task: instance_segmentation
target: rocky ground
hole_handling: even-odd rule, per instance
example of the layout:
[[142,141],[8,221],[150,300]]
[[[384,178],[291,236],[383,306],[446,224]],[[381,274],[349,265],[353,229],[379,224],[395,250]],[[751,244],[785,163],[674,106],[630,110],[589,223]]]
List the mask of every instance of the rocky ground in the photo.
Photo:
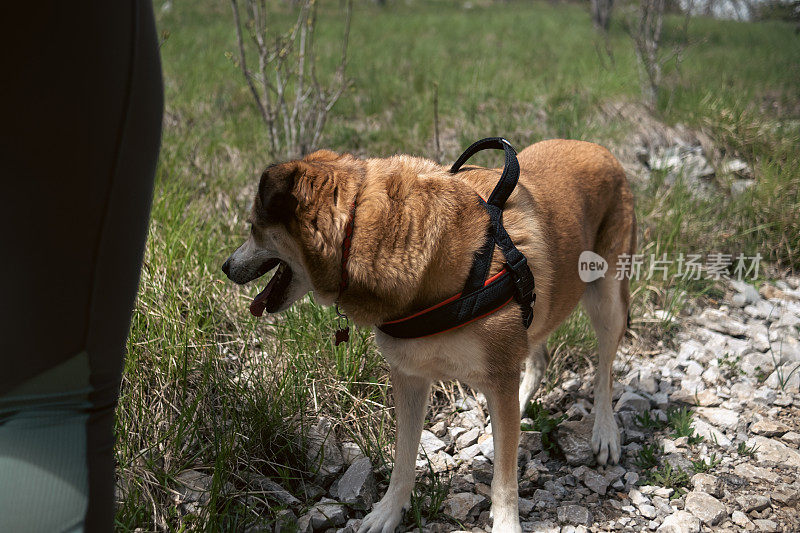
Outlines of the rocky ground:
[[[684,316],[660,318],[676,321],[675,350],[662,348],[646,354],[620,353],[616,361],[615,409],[622,434],[623,458],[618,466],[597,466],[590,449],[592,384],[590,373],[567,373],[560,386],[541,396],[523,427],[540,431],[523,431],[520,448],[520,513],[523,531],[551,532],[622,531],[692,532],[703,531],[800,531],[800,326],[800,291],[797,278],[758,289],[745,284],[732,284],[723,305],[692,309]],[[489,499],[493,454],[491,426],[482,396],[462,398],[451,410],[438,413],[423,434],[417,471],[428,473],[429,488],[422,503],[426,510],[422,532],[490,531]],[[287,508],[278,514],[285,525],[276,531],[350,533],[356,530],[361,519],[386,488],[376,483],[373,466],[354,443],[336,442],[328,421],[322,418],[312,432],[312,453],[321,463],[315,502],[310,509],[273,481],[263,480],[263,489],[273,501]]]

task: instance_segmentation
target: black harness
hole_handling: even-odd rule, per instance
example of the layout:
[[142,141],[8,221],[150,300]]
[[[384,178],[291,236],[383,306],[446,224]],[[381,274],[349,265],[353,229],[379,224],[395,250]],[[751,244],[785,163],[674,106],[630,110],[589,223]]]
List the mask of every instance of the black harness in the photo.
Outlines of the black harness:
[[[515,299],[521,308],[523,325],[526,329],[530,326],[533,316],[533,305],[535,301],[534,280],[525,256],[517,249],[503,226],[502,217],[503,206],[518,182],[520,169],[515,150],[504,138],[495,137],[477,141],[466,150],[451,167],[450,172],[455,175],[464,163],[477,152],[487,149],[496,149],[505,151],[505,163],[501,178],[487,201],[479,197],[481,203],[488,212],[490,220],[486,241],[476,255],[462,292],[440,303],[406,317],[381,324],[378,329],[390,336],[398,338],[418,338],[437,334],[457,328],[495,312]],[[495,246],[499,247],[506,260],[504,268],[498,273],[488,278]]]

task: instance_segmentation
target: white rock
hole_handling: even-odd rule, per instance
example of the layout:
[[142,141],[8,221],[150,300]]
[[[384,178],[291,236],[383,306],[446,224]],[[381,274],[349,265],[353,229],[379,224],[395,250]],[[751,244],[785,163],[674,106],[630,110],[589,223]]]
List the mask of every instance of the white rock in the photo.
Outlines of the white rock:
[[697,434],[703,437],[710,442],[715,442],[720,446],[726,447],[731,445],[731,440],[718,430],[700,418],[694,418],[691,425]]
[[431,432],[427,430],[423,430],[421,436],[419,448],[419,452],[418,453],[424,457],[426,454],[430,456],[447,446],[444,442]]
[[474,427],[462,434],[456,438],[456,446],[461,449],[468,447],[476,443],[481,433],[481,429]]
[[494,439],[490,437],[479,442],[479,448],[482,455],[488,459],[493,462],[494,456]]
[[775,483],[779,480],[779,476],[770,470],[747,463],[739,463],[734,468],[734,474],[752,481],[755,479],[761,479],[771,483]]
[[474,444],[470,446],[463,449],[458,452],[458,457],[465,462],[470,463],[480,452],[480,444]]
[[756,458],[760,461],[770,461],[789,466],[800,467],[800,452],[787,446],[781,442],[776,440],[761,436],[757,436],[747,440],[746,445],[750,448],[755,447]]
[[747,328],[743,322],[731,317],[723,311],[712,309],[704,309],[700,316],[695,319],[697,323],[710,329],[727,335],[744,337],[747,332]]
[[762,418],[762,419],[751,424],[749,431],[757,435],[762,435],[767,437],[780,436],[792,429],[780,422],[767,418]]
[[737,510],[732,513],[731,518],[732,522],[741,528],[746,528],[751,522],[747,515],[741,511]]
[[695,413],[702,417],[715,426],[727,429],[734,430],[738,423],[739,417],[738,413],[729,409],[714,407],[697,407]]
[[651,505],[643,505],[638,507],[639,511],[643,517],[650,519],[656,518],[656,508]]
[[685,505],[685,509],[706,524],[713,526],[721,522],[727,515],[724,504],[712,496],[702,492],[692,491],[686,496]]
[[635,393],[626,390],[617,402],[615,407],[615,411],[627,411],[625,410],[635,411],[640,413],[650,409],[650,404],[649,400]]
[[774,389],[779,389],[785,392],[794,393],[800,392],[800,361],[796,362],[783,364],[772,372],[765,382],[765,385]]
[[659,528],[657,529],[657,533],[700,533],[700,520],[688,512],[684,511],[676,511],[676,512],[666,517]]

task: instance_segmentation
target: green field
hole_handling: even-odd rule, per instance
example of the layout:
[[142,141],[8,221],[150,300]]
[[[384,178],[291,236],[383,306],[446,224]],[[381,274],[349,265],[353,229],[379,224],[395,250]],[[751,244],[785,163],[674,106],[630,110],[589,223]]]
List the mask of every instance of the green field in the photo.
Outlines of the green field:
[[[118,420],[119,530],[242,530],[254,523],[269,523],[276,509],[256,489],[252,478],[265,475],[278,480],[303,501],[312,489],[304,453],[303,426],[316,414],[331,417],[341,438],[356,441],[380,466],[392,437],[392,417],[386,370],[366,331],[359,331],[351,344],[333,347],[334,313],[305,300],[275,322],[253,319],[246,309],[256,287],[238,288],[224,278],[219,266],[247,234],[246,215],[259,173],[269,162],[266,132],[238,67],[225,55],[237,46],[228,2],[157,3],[157,23],[166,38],[161,48],[166,92],[165,126],[147,252],[130,336]],[[544,138],[569,137],[622,147],[635,124],[603,114],[606,105],[641,101],[638,66],[620,7],[607,40],[592,29],[587,5],[513,1],[476,3],[468,10],[460,2],[356,3],[350,38],[348,75],[352,85],[334,108],[321,145],[367,157],[404,152],[433,157],[433,86],[438,83],[443,163],[448,164],[474,139],[502,134],[520,148]],[[698,250],[760,252],[769,262],[768,276],[800,268],[800,40],[791,24],[780,22],[745,23],[696,19],[689,24],[688,43],[679,65],[668,63],[655,117],[665,125],[681,124],[708,137],[723,158],[741,157],[753,168],[756,186],[736,199],[724,194],[709,200],[694,199],[680,183],[669,187],[658,177],[636,185],[641,250],[652,253]],[[677,310],[677,290],[687,290],[691,297],[715,297],[715,285],[667,283],[636,285],[634,317],[653,307]],[[551,377],[591,353],[593,338],[580,312],[556,333],[553,344],[559,347]],[[209,499],[187,514],[173,503],[176,474],[191,468],[214,477]],[[342,20],[339,2],[321,5],[317,36],[324,74],[335,67]],[[669,49],[682,43],[681,16],[668,16],[662,47]],[[661,324],[638,324],[634,329],[639,344],[665,333]],[[282,3],[272,8],[275,27],[290,24],[291,11]]]

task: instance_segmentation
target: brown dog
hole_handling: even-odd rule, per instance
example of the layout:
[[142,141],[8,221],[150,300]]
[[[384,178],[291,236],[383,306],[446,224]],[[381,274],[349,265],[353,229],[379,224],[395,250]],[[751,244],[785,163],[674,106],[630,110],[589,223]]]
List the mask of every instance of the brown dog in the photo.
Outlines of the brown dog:
[[[526,255],[537,284],[532,327],[525,331],[516,301],[496,312],[453,331],[419,339],[396,339],[376,329],[375,340],[391,367],[397,426],[395,464],[387,493],[364,520],[359,532],[394,532],[414,485],[414,468],[431,380],[460,379],[485,393],[491,417],[495,452],[492,488],[492,511],[495,532],[521,532],[518,514],[517,455],[520,413],[540,381],[547,363],[546,337],[568,316],[581,299],[596,331],[599,345],[599,364],[595,380],[593,447],[599,463],[617,462],[621,446],[611,404],[611,366],[625,329],[629,298],[628,282],[610,274],[586,284],[579,279],[579,254],[591,250],[614,267],[622,255],[634,253],[636,236],[632,195],[621,166],[608,151],[597,145],[580,141],[552,140],[534,144],[519,153],[520,181],[504,207],[504,224],[516,247]],[[476,195],[487,198],[500,177],[501,170],[469,167],[454,175],[433,161],[407,156],[365,160],[320,150],[301,159],[269,167],[263,172],[250,218],[251,237],[228,258],[222,270],[236,283],[244,284],[279,266],[276,273],[251,306],[255,314],[280,312],[311,290],[319,303],[339,305],[358,325],[373,326],[425,309],[461,291],[475,254],[484,242],[489,218]],[[346,267],[350,285],[340,294],[342,243],[355,204],[351,254]],[[491,274],[503,269],[503,254],[495,249]],[[525,361],[525,374],[520,384],[520,368]]]

